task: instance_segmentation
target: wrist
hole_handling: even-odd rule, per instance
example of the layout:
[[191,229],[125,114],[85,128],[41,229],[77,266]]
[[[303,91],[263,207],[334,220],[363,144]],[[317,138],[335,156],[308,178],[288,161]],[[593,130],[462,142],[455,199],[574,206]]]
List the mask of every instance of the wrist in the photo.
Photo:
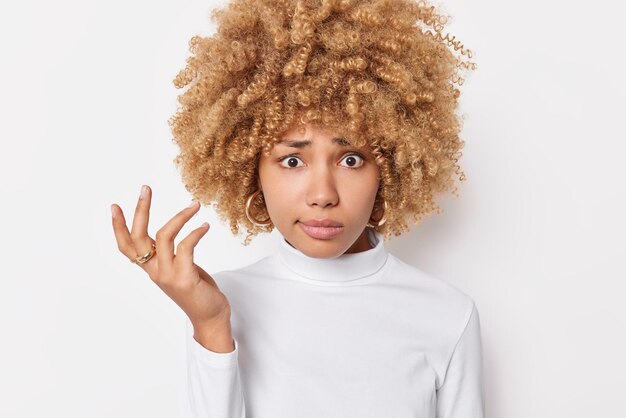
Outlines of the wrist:
[[226,353],[234,351],[234,343],[231,330],[230,321],[223,323],[213,323],[201,325],[194,325],[194,331],[193,338],[201,345],[208,350],[219,353]]

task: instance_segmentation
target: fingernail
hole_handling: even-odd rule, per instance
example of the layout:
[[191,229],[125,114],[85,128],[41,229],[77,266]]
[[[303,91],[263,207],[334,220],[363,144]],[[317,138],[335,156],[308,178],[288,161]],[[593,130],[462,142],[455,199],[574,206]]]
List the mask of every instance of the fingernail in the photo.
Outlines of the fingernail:
[[113,204],[111,204],[111,209],[112,217],[115,218],[116,214],[115,216],[115,212]]
[[144,199],[146,195],[147,191],[147,186],[143,184],[141,188],[140,199]]
[[197,201],[192,201],[189,205],[188,207],[191,208],[191,207],[195,207],[197,203]]

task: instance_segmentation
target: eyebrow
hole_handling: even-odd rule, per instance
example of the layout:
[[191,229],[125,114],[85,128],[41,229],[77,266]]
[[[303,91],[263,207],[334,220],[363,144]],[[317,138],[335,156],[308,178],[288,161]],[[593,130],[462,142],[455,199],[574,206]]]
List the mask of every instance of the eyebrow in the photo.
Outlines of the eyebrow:
[[[311,145],[311,140],[292,140],[284,139],[276,142],[276,144],[284,144],[290,147],[300,149],[305,147]],[[351,145],[346,139],[342,138],[332,138],[332,142],[341,146],[346,147]]]

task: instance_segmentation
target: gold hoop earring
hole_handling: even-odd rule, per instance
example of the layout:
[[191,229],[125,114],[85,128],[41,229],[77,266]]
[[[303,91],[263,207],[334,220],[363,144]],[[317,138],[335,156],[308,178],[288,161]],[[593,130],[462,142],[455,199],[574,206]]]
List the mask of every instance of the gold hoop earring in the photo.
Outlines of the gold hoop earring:
[[368,226],[372,228],[376,228],[378,226],[382,226],[386,221],[386,213],[388,209],[388,205],[386,201],[387,200],[383,200],[383,214],[382,218],[378,221],[377,221],[376,225],[371,224],[372,221],[371,216],[367,226]]
[[261,227],[270,225],[272,223],[271,218],[268,218],[267,220],[260,222],[255,219],[250,213],[250,206],[252,201],[261,191],[259,188],[258,190],[251,194],[247,199],[245,206],[245,213],[247,217],[250,222],[257,226],[261,226]]

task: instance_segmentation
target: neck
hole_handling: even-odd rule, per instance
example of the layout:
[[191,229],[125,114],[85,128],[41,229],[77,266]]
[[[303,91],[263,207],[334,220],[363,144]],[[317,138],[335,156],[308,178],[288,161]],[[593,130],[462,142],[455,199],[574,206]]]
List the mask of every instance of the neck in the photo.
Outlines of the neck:
[[371,245],[368,237],[369,233],[367,227],[349,249],[345,253],[347,254],[356,253],[369,250],[374,247]]
[[334,258],[314,258],[306,255],[286,241],[284,237],[277,230],[277,246],[276,257],[287,269],[299,277],[308,279],[314,284],[341,284],[347,282],[353,282],[377,274],[386,263],[388,254],[384,246],[384,240],[381,234],[370,228],[366,228],[363,235],[366,241],[365,245],[358,239],[351,248],[358,251],[346,252]]

